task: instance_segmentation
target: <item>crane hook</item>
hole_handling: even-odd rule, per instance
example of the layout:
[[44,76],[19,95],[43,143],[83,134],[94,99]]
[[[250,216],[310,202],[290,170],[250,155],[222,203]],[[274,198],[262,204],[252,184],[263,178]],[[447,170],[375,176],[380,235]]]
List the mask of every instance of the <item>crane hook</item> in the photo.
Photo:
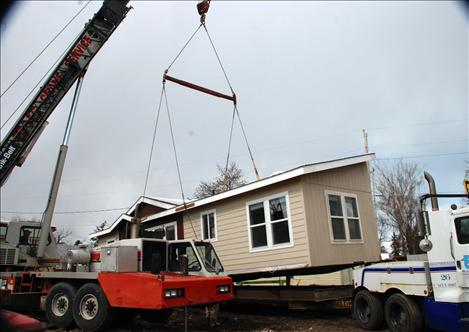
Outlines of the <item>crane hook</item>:
[[201,16],[200,20],[201,24],[205,24],[205,18],[210,6],[210,1],[212,0],[203,0],[197,4],[197,9],[200,16]]

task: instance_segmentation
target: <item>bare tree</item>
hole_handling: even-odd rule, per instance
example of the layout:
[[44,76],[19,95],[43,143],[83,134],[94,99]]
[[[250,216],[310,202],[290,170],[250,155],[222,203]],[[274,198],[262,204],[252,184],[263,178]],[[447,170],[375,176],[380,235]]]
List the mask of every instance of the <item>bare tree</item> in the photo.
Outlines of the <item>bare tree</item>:
[[62,228],[58,228],[54,233],[56,239],[56,243],[59,244],[69,243],[69,240],[72,234],[73,233],[71,229]]
[[228,190],[234,189],[243,185],[246,183],[242,171],[235,162],[231,162],[226,170],[217,164],[218,176],[211,181],[201,181],[195,190],[194,195],[195,199],[200,199],[212,196]]
[[417,209],[418,204],[416,194],[417,189],[421,182],[420,176],[420,171],[416,164],[400,161],[392,167],[386,167],[382,165],[377,167],[377,174],[375,180],[375,191],[378,197],[377,204],[379,211],[378,221],[382,227],[388,227],[396,233],[392,241],[400,243],[400,249],[399,253],[403,255],[419,253],[418,245],[419,241],[416,217]]
[[106,227],[107,229],[107,222],[106,220],[104,221],[99,225],[95,226],[95,228],[94,232],[98,232],[105,229]]

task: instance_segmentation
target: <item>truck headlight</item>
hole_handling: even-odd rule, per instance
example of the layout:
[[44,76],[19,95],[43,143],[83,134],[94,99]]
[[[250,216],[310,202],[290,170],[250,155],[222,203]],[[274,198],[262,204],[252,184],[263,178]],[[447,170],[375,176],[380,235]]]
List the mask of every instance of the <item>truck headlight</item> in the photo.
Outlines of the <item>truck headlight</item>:
[[231,289],[231,286],[229,285],[220,285],[218,286],[217,287],[217,293],[219,294],[223,294],[230,293]]
[[184,290],[183,288],[180,288],[176,289],[166,289],[164,292],[164,297],[168,299],[173,298],[183,297],[184,295]]

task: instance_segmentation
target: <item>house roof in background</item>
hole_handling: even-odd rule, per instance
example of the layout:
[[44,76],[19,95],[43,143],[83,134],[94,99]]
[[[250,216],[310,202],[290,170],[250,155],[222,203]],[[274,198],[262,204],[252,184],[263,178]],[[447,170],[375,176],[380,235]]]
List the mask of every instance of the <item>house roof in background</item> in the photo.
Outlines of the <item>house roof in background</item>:
[[91,233],[88,238],[93,238],[108,234],[123,220],[131,221],[132,219],[131,215],[132,215],[135,209],[138,204],[145,203],[157,207],[164,209],[170,209],[178,205],[182,204],[182,200],[166,198],[155,197],[147,196],[140,196],[137,200],[126,212],[121,214],[109,227],[98,232]]

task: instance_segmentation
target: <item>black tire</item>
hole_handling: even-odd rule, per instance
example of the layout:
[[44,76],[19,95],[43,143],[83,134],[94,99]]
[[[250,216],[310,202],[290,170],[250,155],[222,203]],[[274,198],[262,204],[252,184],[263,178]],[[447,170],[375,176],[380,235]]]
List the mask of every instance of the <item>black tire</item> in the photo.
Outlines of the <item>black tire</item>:
[[418,306],[413,299],[400,293],[397,293],[392,295],[386,300],[384,309],[386,321],[390,330],[393,332],[414,332],[422,330],[423,324],[422,315]]
[[159,323],[164,324],[168,323],[169,319],[173,312],[173,309],[162,309],[158,310],[144,310],[140,311],[140,318],[144,320],[151,323]]
[[356,321],[361,328],[368,330],[373,330],[381,328],[383,324],[384,319],[383,306],[378,296],[364,289],[356,293],[353,299],[352,308],[353,316]]
[[60,282],[53,286],[46,297],[45,308],[45,313],[50,324],[65,329],[70,329],[76,326],[73,315],[73,305],[76,294],[76,288],[71,284],[64,282]]
[[112,322],[113,314],[112,309],[102,289],[98,284],[92,283],[87,283],[78,290],[73,307],[73,316],[77,325],[83,330],[91,332],[106,330]]

